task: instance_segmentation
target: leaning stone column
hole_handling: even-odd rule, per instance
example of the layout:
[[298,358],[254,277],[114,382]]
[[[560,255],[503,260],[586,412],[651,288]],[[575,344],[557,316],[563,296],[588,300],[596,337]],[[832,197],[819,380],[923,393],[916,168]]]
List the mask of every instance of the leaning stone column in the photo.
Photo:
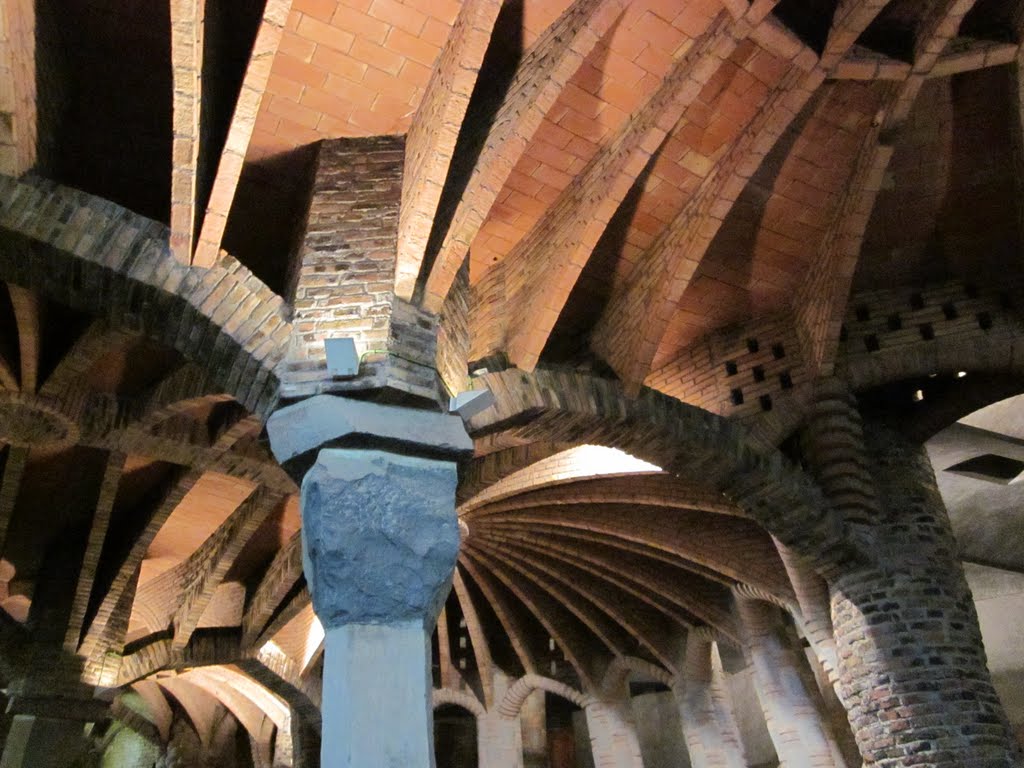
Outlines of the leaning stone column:
[[783,638],[779,607],[750,596],[738,587],[734,592],[745,651],[753,666],[755,686],[773,744],[782,768],[841,768],[845,766],[826,723],[821,715],[798,667],[800,662],[794,650]]
[[[325,630],[321,758],[323,768],[393,768],[428,768],[433,766],[430,637],[451,580],[460,541],[455,509],[456,463],[436,456],[456,455],[472,447],[459,418],[436,413],[319,396],[277,412],[268,423],[274,454],[295,475],[316,456],[301,482],[303,563],[315,611]],[[402,454],[367,446],[400,447]]]
[[687,634],[681,678],[674,689],[679,709],[682,728],[693,768],[746,768],[746,758],[724,679],[724,674],[711,631],[705,627],[691,629]]
[[991,682],[974,604],[957,555],[956,544],[928,457],[919,446],[910,446],[889,431],[877,429],[867,431],[867,445],[885,516],[873,532],[870,561],[832,580],[832,611],[839,661],[838,686],[866,766],[904,766],[1001,768],[1023,764],[1000,702]]
[[628,684],[624,684],[622,690],[610,696],[606,693],[589,701],[585,708],[585,712],[595,768],[644,768],[628,688]]

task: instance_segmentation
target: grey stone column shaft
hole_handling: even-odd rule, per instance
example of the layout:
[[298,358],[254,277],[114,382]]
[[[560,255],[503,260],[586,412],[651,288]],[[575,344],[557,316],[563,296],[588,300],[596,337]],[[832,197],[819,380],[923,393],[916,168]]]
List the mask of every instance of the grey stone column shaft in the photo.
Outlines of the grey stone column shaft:
[[454,507],[456,468],[454,463],[358,449],[323,449],[302,483],[303,548],[305,574],[312,593],[314,608],[326,631],[323,705],[322,766],[341,766],[429,768],[433,763],[430,657],[430,635],[450,583],[459,545],[459,533]]

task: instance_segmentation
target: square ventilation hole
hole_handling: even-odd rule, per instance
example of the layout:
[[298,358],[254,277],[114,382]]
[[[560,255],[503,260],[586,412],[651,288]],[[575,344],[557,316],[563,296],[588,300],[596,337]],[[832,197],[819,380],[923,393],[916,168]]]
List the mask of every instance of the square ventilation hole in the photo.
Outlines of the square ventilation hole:
[[1014,481],[1024,470],[1024,461],[1019,460],[995,454],[982,454],[949,467],[946,471],[1001,485],[1007,485]]

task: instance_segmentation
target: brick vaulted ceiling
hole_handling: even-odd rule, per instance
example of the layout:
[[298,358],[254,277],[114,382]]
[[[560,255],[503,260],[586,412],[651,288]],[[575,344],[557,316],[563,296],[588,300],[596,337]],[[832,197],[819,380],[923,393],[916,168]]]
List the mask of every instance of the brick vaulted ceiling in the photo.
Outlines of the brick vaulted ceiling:
[[[785,436],[785,418],[772,409],[811,379],[845,370],[862,387],[882,384],[861,358],[919,325],[923,337],[967,316],[994,339],[1015,316],[1012,289],[1020,281],[1024,147],[1019,74],[1024,3],[1006,0],[270,0],[205,4],[194,0],[0,0],[0,171],[44,192],[55,182],[84,191],[80,216],[98,220],[117,204],[147,219],[178,265],[229,272],[261,297],[268,326],[289,316],[290,280],[308,209],[316,143],[325,139],[404,135],[405,165],[398,217],[396,295],[438,314],[457,296],[466,303],[471,361],[502,359],[526,372],[562,369],[618,381],[629,397],[644,385],[718,415],[744,420],[768,443]],[[59,645],[82,658],[93,683],[129,683],[210,652],[225,629],[246,654],[278,654],[262,660],[316,700],[317,637],[301,570],[295,485],[272,461],[261,436],[265,412],[228,394],[169,345],[110,324],[12,281],[0,294],[0,417],[42,430],[21,443],[7,429],[0,486],[0,604],[17,623],[48,621],[41,598],[65,590],[71,596]],[[485,435],[462,481],[460,513],[471,531],[438,632],[443,681],[494,665],[588,684],[604,657],[627,656],[672,668],[672,631],[702,623],[730,637],[729,590],[738,581],[784,605],[794,600],[786,568],[770,536],[740,509],[649,464],[599,474],[580,468],[578,439]],[[38,411],[46,397],[88,405],[89,419]],[[85,563],[72,585],[54,578],[52,564],[71,553]],[[103,658],[112,648],[126,659],[117,678],[104,678]]]

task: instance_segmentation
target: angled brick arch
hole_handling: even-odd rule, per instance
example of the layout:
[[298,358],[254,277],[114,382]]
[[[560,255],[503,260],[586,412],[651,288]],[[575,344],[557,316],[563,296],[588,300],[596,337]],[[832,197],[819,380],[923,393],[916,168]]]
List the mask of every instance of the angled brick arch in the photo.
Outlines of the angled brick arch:
[[468,426],[473,437],[502,432],[521,440],[601,444],[621,449],[676,474],[700,479],[703,484],[723,494],[780,541],[811,561],[821,573],[829,573],[859,557],[837,516],[831,515],[819,489],[776,451],[766,449],[737,424],[646,388],[634,399],[628,398],[618,383],[581,374],[543,370],[528,374],[514,369],[484,376],[480,379],[495,395],[496,405],[473,418]]
[[640,658],[632,656],[621,656],[615,658],[609,666],[605,673],[603,684],[606,691],[618,690],[629,677],[634,676],[640,681],[660,683],[670,688],[674,685],[675,679],[671,673],[655,664]]
[[542,690],[561,697],[583,709],[591,698],[566,684],[538,674],[526,674],[514,682],[508,689],[498,708],[501,715],[506,718],[517,718],[526,699],[536,690]]
[[221,387],[251,411],[265,416],[277,402],[278,380],[275,368],[286,349],[291,330],[283,301],[230,256],[209,269],[190,268],[176,261],[169,251],[167,227],[100,198],[46,181],[1,177],[0,186],[0,278],[86,313],[103,317],[112,329],[142,332],[170,346],[208,370]]

